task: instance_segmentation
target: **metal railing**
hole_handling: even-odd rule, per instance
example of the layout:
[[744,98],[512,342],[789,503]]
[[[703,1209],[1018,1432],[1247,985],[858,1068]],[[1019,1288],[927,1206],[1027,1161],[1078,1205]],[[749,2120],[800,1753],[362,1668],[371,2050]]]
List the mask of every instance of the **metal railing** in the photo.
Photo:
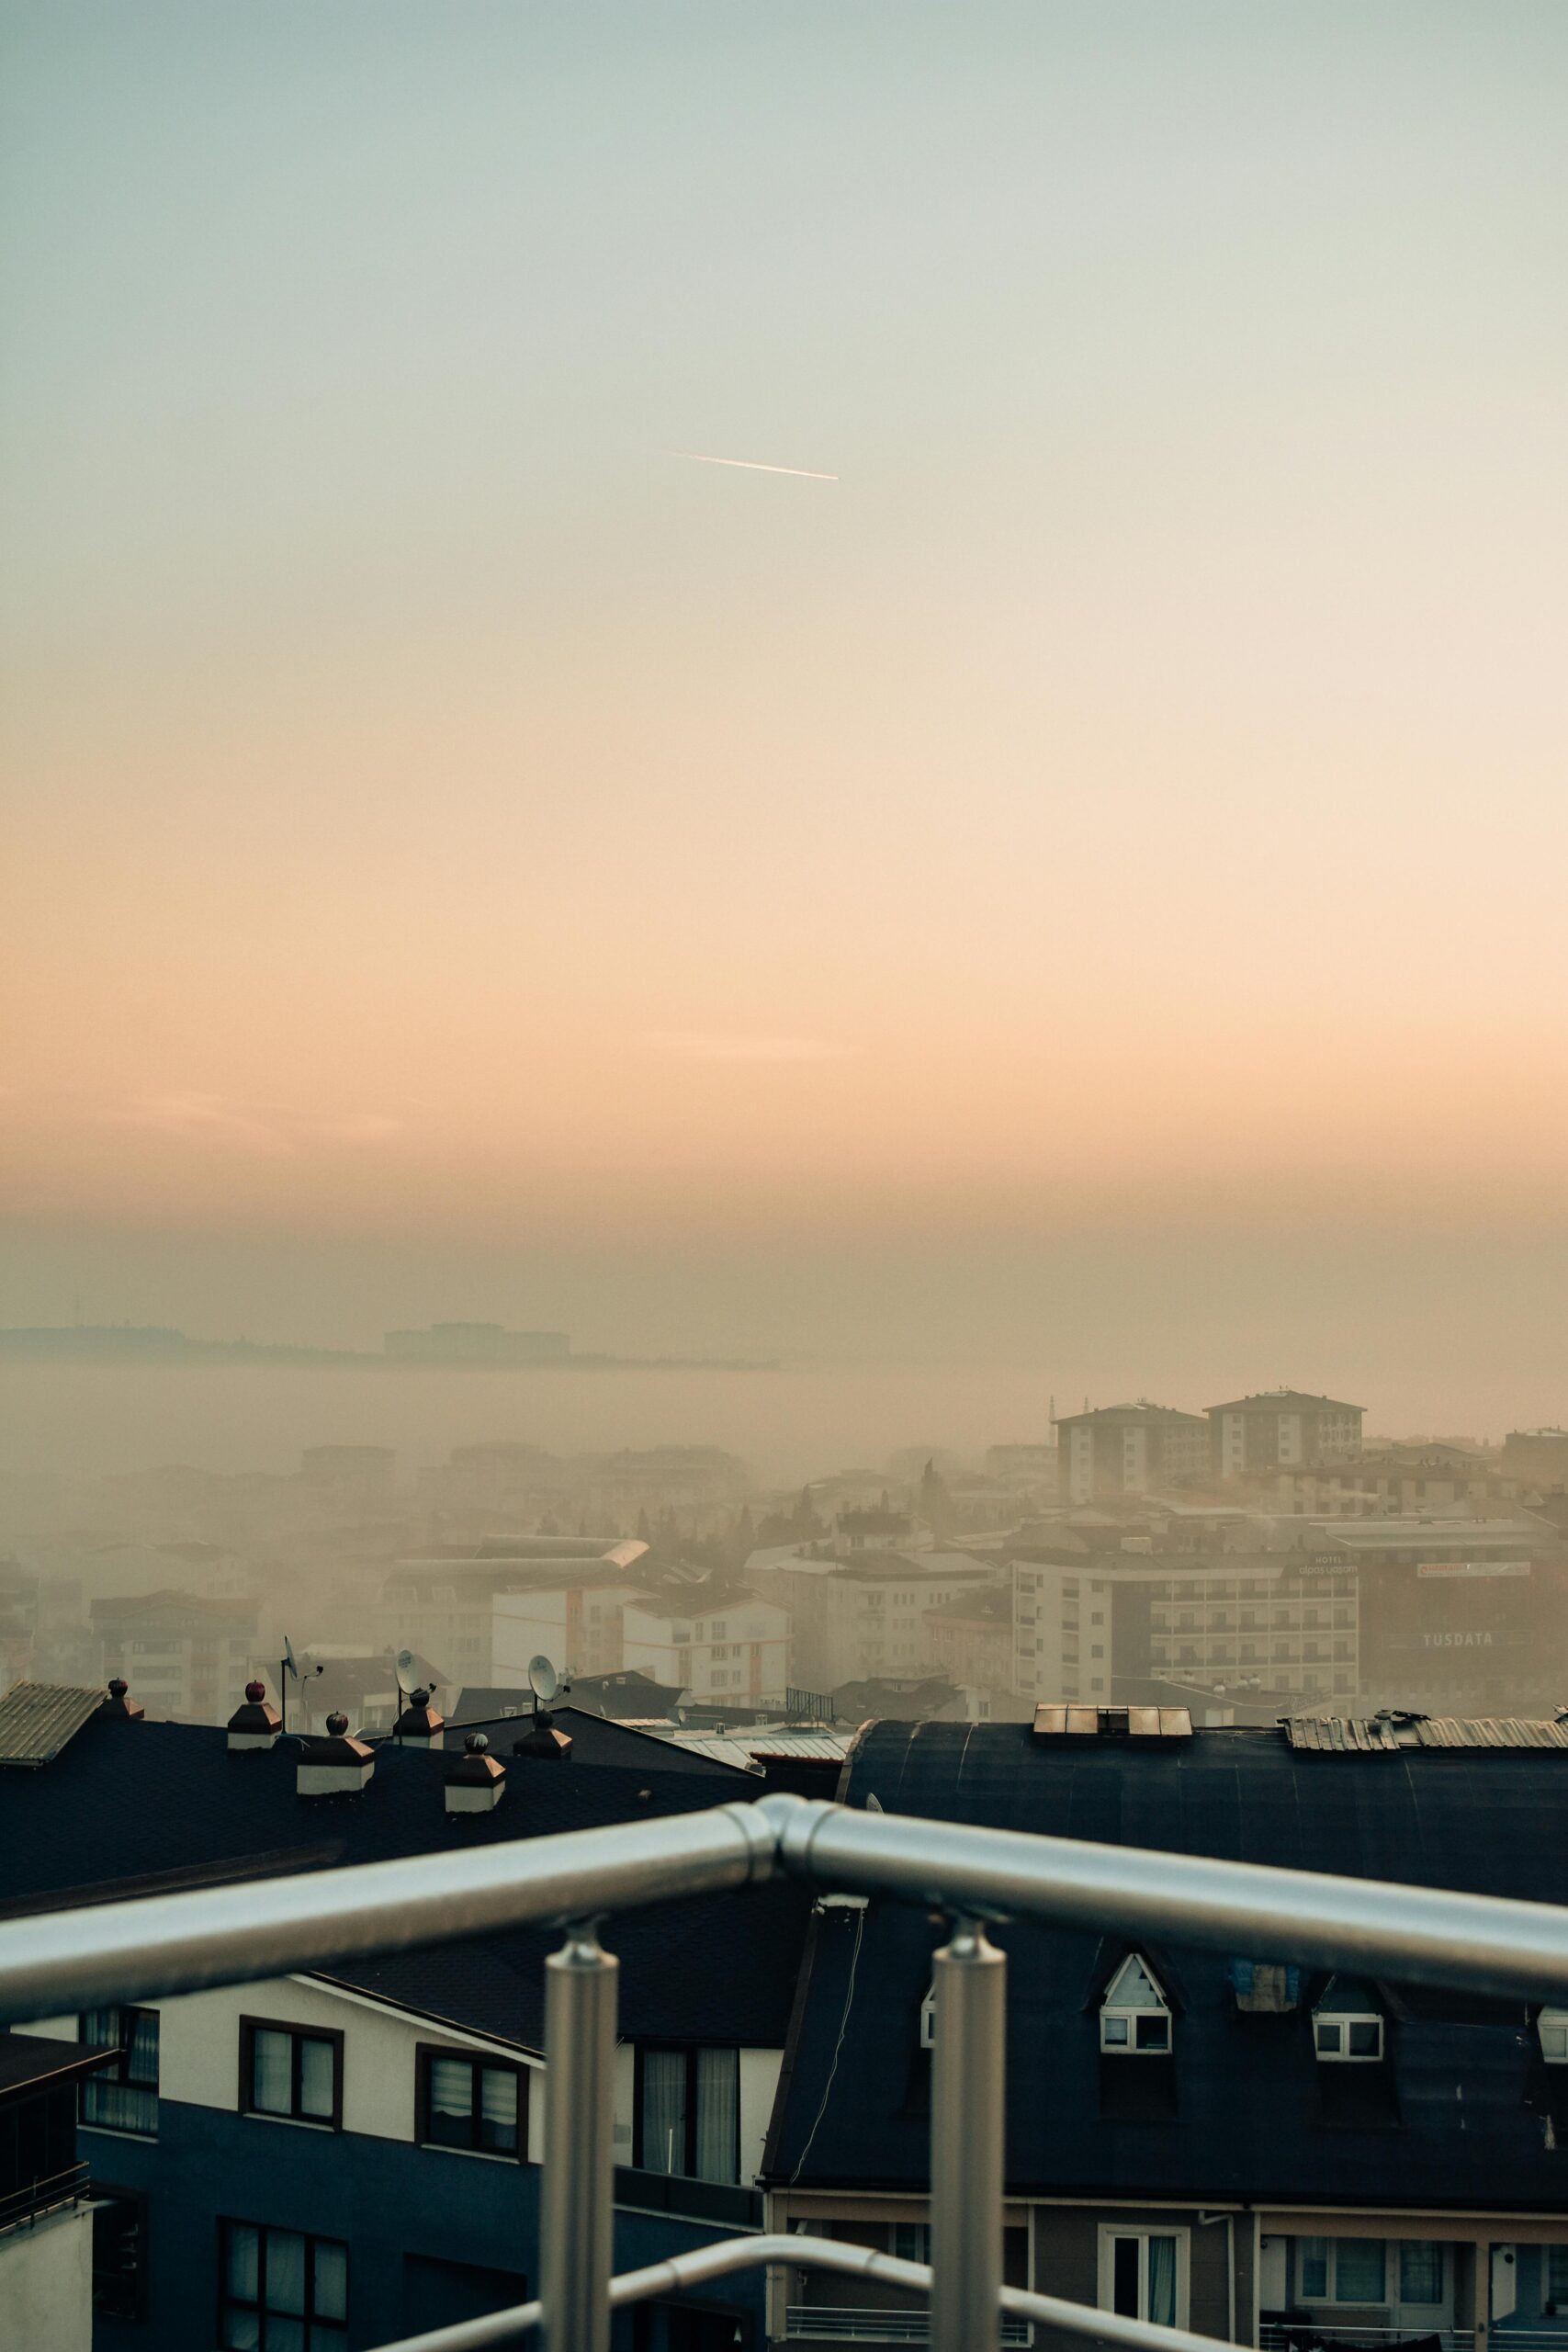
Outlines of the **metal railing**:
[[[606,2352],[613,2310],[756,2268],[828,2270],[930,2296],[929,2341],[937,2352],[994,2352],[1004,2322],[1043,2324],[1137,2352],[1214,2352],[1213,2339],[1002,2285],[1001,2270],[1006,1957],[987,1938],[985,1923],[1017,1914],[1081,1928],[1549,2003],[1568,1996],[1568,1909],[887,1815],[777,1794],[683,1816],[43,1915],[0,1928],[0,2017],[17,2021],[255,1979],[522,1925],[555,1924],[566,1933],[546,1963],[547,2098],[540,2301],[383,2347],[383,2352],[478,2352],[542,2328],[545,2352]],[[935,1959],[930,2267],[828,2238],[751,2233],[612,2279],[613,2091],[618,1962],[600,1947],[593,1922],[626,1908],[743,1887],[781,1872],[839,1893],[900,1899],[947,1914],[953,1931]]]
[[78,2203],[88,2191],[90,2166],[84,2161],[51,2176],[32,2179],[0,2197],[0,2233],[30,2225],[51,2213]]

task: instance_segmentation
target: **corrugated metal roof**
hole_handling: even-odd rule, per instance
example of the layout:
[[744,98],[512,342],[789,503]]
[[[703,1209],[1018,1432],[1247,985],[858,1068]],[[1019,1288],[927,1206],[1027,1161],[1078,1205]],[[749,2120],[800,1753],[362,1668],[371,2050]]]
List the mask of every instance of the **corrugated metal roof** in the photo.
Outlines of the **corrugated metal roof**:
[[1393,1754],[1414,1747],[1471,1749],[1568,1749],[1568,1720],[1501,1718],[1461,1719],[1403,1715],[1388,1718],[1291,1717],[1283,1720],[1290,1747],[1303,1752]]
[[91,1689],[19,1681],[0,1699],[0,1764],[35,1769],[51,1762],[98,1709],[105,1696],[102,1687]]

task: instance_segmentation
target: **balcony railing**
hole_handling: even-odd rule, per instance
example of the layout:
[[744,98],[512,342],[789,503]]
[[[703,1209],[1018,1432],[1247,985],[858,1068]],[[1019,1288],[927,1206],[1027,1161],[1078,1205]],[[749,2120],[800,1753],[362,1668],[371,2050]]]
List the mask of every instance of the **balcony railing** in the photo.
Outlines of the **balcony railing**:
[[[931,2341],[931,2316],[927,2310],[884,2310],[866,2307],[791,2303],[785,2307],[785,2335],[788,2339],[818,2342],[851,2342],[927,2346]],[[1005,2347],[1027,2346],[1031,2337],[1028,2321],[1003,2316],[1000,2323],[999,2344]]]
[[28,2226],[54,2211],[77,2204],[88,2190],[90,2167],[85,2161],[44,2178],[32,2179],[0,2195],[0,2233]]
[[[1568,1998],[1568,1909],[874,1813],[780,1794],[672,1818],[46,1914],[0,1927],[0,2017],[17,2021],[239,1983],[524,1925],[556,1924],[564,1940],[546,1962],[546,2115],[540,2301],[382,2347],[384,2352],[479,2352],[542,2327],[546,2352],[607,2352],[612,2310],[752,2269],[828,2271],[930,2297],[927,2341],[939,2352],[994,2352],[1005,2325],[1038,2324],[1139,2352],[1214,2352],[1213,2339],[1001,2284],[1006,1955],[987,1940],[984,1922],[1016,1914],[1082,1928],[1551,2004]],[[612,2279],[614,2086],[618,1962],[600,1948],[592,1922],[629,1907],[741,1888],[783,1872],[834,1892],[910,1902],[948,1915],[953,1932],[934,1960],[930,2267],[845,2242],[762,2232],[727,2239]]]

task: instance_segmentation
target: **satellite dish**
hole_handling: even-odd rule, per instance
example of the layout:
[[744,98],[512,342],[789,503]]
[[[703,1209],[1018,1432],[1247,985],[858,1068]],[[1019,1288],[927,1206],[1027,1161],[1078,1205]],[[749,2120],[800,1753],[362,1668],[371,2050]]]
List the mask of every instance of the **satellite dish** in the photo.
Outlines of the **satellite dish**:
[[407,1647],[397,1652],[396,1664],[400,1675],[412,1672],[414,1663],[413,1654]]
[[560,1687],[558,1675],[548,1657],[541,1654],[531,1658],[527,1670],[529,1685],[536,1699],[547,1705],[557,1695]]
[[299,1668],[289,1638],[285,1634],[284,1639],[285,1658],[284,1663],[289,1675],[297,1681],[299,1678]]
[[865,1811],[880,1814],[885,1810],[874,1792],[869,1792],[865,1803]]

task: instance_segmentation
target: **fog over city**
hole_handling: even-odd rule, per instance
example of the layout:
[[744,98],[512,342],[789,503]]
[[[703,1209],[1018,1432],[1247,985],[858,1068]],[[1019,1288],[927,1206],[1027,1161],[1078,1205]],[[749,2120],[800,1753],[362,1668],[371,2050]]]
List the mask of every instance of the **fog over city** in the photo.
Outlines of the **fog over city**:
[[547,2352],[738,2352],[917,2342],[948,2352],[1075,2341],[1276,2352],[1568,2352],[1568,7],[1543,0],[0,0],[0,2352],[345,2352],[542,2339]]

